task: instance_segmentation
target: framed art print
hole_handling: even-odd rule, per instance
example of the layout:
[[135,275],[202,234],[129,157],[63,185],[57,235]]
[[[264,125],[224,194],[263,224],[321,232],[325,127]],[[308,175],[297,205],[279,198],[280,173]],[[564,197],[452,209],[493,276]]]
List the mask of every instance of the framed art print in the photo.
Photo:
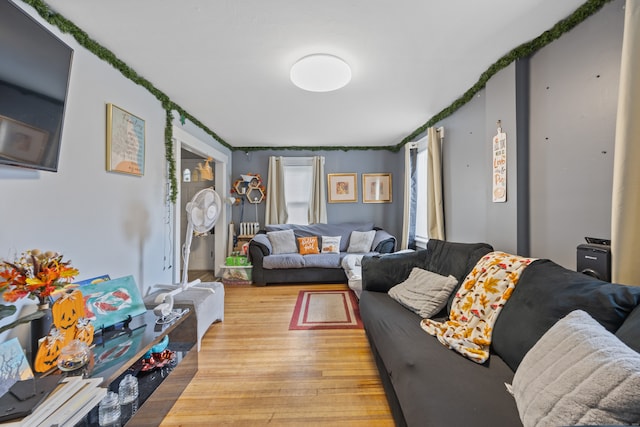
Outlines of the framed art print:
[[106,165],[107,171],[117,172],[139,176],[144,175],[145,159],[145,121],[138,117],[110,103],[107,106],[107,146]]
[[328,197],[329,203],[352,203],[358,201],[357,184],[357,173],[333,173],[327,175]]
[[362,174],[363,196],[363,203],[392,203],[392,178],[390,173],[372,173],[370,174]]

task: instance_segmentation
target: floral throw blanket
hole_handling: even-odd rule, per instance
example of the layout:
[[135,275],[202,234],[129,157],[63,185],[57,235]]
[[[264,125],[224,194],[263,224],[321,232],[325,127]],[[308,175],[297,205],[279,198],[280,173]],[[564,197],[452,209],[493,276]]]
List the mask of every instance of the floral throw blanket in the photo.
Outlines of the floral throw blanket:
[[491,252],[482,258],[465,279],[454,298],[448,320],[442,323],[427,319],[421,320],[421,327],[430,334],[436,336],[441,343],[478,363],[484,363],[489,357],[489,348],[494,324],[504,305],[511,295],[523,270],[535,259],[522,257],[501,252]]

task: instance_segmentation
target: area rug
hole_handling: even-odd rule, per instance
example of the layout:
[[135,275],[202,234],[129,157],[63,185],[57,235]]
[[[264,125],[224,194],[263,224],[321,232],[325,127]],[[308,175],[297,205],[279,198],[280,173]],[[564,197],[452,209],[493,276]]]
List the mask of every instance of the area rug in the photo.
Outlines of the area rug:
[[328,290],[314,290],[312,291],[300,291],[290,323],[289,330],[332,329],[361,329],[363,326],[360,318],[357,299],[351,290],[340,290],[336,291]]

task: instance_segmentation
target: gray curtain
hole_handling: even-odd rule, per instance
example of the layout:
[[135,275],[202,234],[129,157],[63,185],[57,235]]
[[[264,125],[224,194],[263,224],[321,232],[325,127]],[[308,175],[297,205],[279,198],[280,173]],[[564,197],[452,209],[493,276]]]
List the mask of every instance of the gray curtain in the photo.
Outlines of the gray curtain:
[[287,215],[286,204],[284,196],[284,169],[282,157],[270,156],[269,161],[267,185],[265,220],[265,226],[269,224],[279,224],[286,223],[287,219]]
[[627,0],[626,4],[617,119],[616,126],[614,165],[614,174],[612,196],[612,281],[632,285],[640,285],[640,265],[638,258],[640,235],[640,163],[640,0]]

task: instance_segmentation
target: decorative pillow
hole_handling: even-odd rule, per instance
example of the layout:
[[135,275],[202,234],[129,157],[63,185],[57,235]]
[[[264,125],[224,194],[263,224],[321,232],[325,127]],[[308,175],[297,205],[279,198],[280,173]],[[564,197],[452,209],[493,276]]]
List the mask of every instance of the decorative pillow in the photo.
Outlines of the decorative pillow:
[[446,304],[449,296],[459,281],[453,276],[446,277],[430,271],[414,267],[408,277],[405,281],[391,288],[388,292],[389,296],[407,308],[415,312],[423,318],[429,318],[438,313]]
[[341,236],[322,236],[322,244],[321,253],[340,253],[340,246]]
[[318,241],[317,235],[312,237],[298,237],[297,240],[298,240],[299,252],[301,255],[314,254],[319,254]]
[[376,231],[374,230],[364,232],[358,231],[351,231],[349,246],[346,252],[353,253],[367,253],[371,251],[371,247],[375,236]]
[[273,249],[273,254],[277,254],[298,253],[295,236],[293,230],[283,230],[281,231],[267,232],[267,236],[270,242]]
[[631,424],[640,422],[640,354],[632,350],[585,312],[581,310],[575,310],[560,320],[546,332],[524,357],[515,374],[513,381],[513,392],[521,419],[525,427],[534,426],[541,427],[546,426],[604,424]]

